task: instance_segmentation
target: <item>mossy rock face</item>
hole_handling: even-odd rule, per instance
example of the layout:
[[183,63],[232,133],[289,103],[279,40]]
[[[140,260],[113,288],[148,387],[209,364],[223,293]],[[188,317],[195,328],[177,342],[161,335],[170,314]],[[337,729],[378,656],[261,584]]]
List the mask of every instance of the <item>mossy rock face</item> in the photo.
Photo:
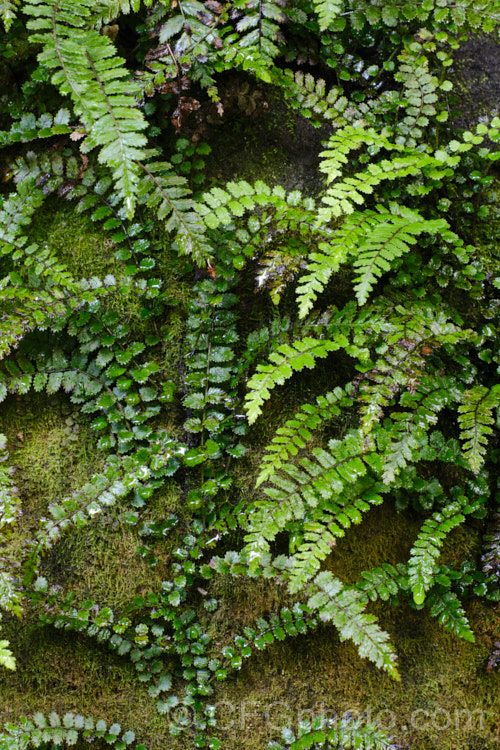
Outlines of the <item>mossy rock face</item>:
[[[226,750],[263,750],[269,740],[279,737],[280,729],[317,714],[363,716],[377,720],[394,735],[399,745],[421,750],[498,750],[499,676],[485,673],[486,660],[500,629],[500,614],[495,606],[472,600],[464,605],[477,639],[475,644],[461,642],[445,632],[426,610],[418,611],[403,603],[394,609],[384,602],[370,607],[390,635],[399,656],[401,683],[395,683],[359,656],[353,644],[340,642],[336,631],[326,624],[307,635],[276,644],[245,662],[241,670],[216,687],[212,702],[220,709],[219,735]],[[129,660],[108,651],[93,638],[36,625],[40,614],[33,606],[21,621],[6,617],[3,629],[19,661],[15,674],[0,672],[0,720],[10,720],[38,710],[76,711],[131,728],[150,750],[195,750],[192,734],[188,731],[175,738],[169,735],[169,716],[160,716]],[[41,570],[52,583],[75,592],[77,602],[92,597],[100,606],[111,606],[119,616],[134,597],[158,590],[162,581],[171,578],[173,553],[186,531],[183,524],[189,481],[184,474],[169,483],[150,501],[143,520],[159,520],[173,512],[180,518],[179,527],[168,539],[151,544],[157,562],[152,568],[136,550],[145,543],[136,529],[125,523],[119,507],[101,515],[95,524],[70,534],[49,552]],[[10,456],[23,505],[20,531],[27,534],[46,513],[48,504],[75,490],[103,466],[104,459],[87,419],[65,397],[15,396],[2,407],[0,430],[8,436]],[[214,179],[223,180],[237,173],[249,180],[259,178],[312,192],[317,188],[315,167],[322,135],[298,117],[290,118],[285,106],[269,97],[269,108],[252,122],[235,113],[231,135],[213,128]],[[258,617],[291,604],[291,596],[275,582],[217,577],[191,602],[211,635],[214,656]],[[364,522],[339,541],[325,566],[345,581],[354,582],[365,568],[406,559],[422,520],[417,514],[397,514],[389,501],[369,513]],[[248,434],[249,454],[234,468],[234,501],[253,492],[255,473],[263,448],[277,427],[296,407],[323,389],[346,381],[349,364],[328,361],[311,376],[305,376],[292,388],[277,390],[263,417]],[[111,248],[88,219],[74,220],[73,207],[47,208],[34,232],[50,243],[76,275],[113,273],[116,267]],[[176,380],[190,281],[169,277],[172,307],[165,315],[162,375]],[[478,554],[480,531],[457,529],[448,541],[441,559],[451,565]],[[242,316],[263,316],[271,308],[268,302],[254,303],[253,288],[242,301]],[[252,135],[244,160],[239,147],[228,148],[228,141],[239,144],[243,131]],[[128,308],[128,300],[116,300],[117,309],[135,320],[136,310]],[[218,599],[219,609],[211,615],[202,606],[209,596]],[[347,427],[341,422],[317,439],[336,437]],[[252,99],[242,82],[239,97]],[[181,418],[172,427],[182,434]]]

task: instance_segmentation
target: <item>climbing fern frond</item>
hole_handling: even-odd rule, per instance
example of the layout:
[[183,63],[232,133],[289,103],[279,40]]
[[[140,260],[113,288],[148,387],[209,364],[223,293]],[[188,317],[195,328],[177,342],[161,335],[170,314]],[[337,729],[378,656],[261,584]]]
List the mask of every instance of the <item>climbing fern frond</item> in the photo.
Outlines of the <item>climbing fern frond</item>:
[[281,385],[295,373],[307,368],[314,368],[316,359],[328,357],[328,353],[348,345],[348,340],[343,336],[339,335],[335,340],[323,340],[307,337],[290,345],[284,344],[278,347],[269,357],[273,365],[259,365],[256,372],[248,382],[247,386],[250,392],[247,394],[245,408],[251,425],[262,412],[262,405],[270,396],[270,391],[277,385]]
[[62,92],[72,98],[76,113],[81,117],[88,134],[82,145],[82,151],[87,152],[96,147],[100,147],[99,161],[112,169],[116,186],[124,201],[128,215],[132,216],[135,208],[139,168],[135,162],[144,158],[146,139],[142,132],[147,124],[134,96],[139,89],[130,79],[129,73],[123,66],[124,60],[117,56],[115,48],[108,38],[91,28],[95,3],[90,0],[80,0],[76,3],[71,0],[46,0],[41,4],[26,4],[23,9],[31,18],[28,22],[28,28],[35,32],[31,38],[44,46],[39,56],[40,62],[50,70],[54,71],[52,81]]
[[458,410],[458,418],[461,434],[461,438],[464,442],[463,447],[464,454],[472,470],[477,474],[484,460],[488,438],[492,433],[492,426],[495,422],[493,411],[500,403],[500,385],[495,385],[490,389],[484,386],[478,385],[464,392],[463,401]]
[[308,602],[310,609],[318,611],[320,618],[324,621],[331,621],[339,632],[341,640],[351,639],[355,644],[361,657],[369,659],[395,679],[400,679],[395,663],[396,657],[388,641],[389,637],[387,633],[381,630],[374,615],[367,614],[363,611],[365,605],[359,593],[355,589],[346,587],[327,570],[318,574],[308,588],[309,597]]

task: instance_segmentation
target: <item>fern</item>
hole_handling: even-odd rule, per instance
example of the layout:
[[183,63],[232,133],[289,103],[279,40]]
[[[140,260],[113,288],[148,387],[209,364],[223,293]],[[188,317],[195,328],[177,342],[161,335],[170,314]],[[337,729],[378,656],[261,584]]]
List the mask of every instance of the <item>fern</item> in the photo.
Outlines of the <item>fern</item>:
[[384,470],[383,477],[386,484],[392,483],[403,468],[415,458],[418,452],[426,442],[426,437],[429,430],[437,421],[439,411],[461,400],[461,393],[457,386],[456,381],[452,378],[438,378],[434,376],[420,376],[417,383],[409,390],[402,393],[400,399],[400,405],[411,409],[405,412],[391,412],[392,423],[390,445],[384,450]]
[[351,588],[344,587],[342,583],[329,572],[325,571],[318,574],[308,588],[308,606],[313,610],[317,610],[322,621],[332,621],[339,633],[341,640],[350,639],[355,643],[362,658],[368,658],[396,680],[400,679],[395,663],[396,658],[388,642],[388,634],[381,630],[377,624],[375,616],[364,613],[364,604],[359,592]]
[[426,595],[434,580],[437,568],[436,561],[439,555],[444,541],[449,532],[465,520],[465,515],[468,511],[466,504],[466,498],[462,498],[462,502],[458,501],[449,504],[425,521],[411,551],[408,566],[409,580],[415,603],[420,605],[424,602]]
[[319,27],[321,31],[327,30],[335,19],[339,16],[343,9],[343,0],[315,0],[314,4],[316,13],[318,14]]
[[[389,750],[393,746],[391,738],[374,724],[370,723],[366,724],[360,719],[349,720],[341,719],[334,720],[322,716],[314,717],[312,722],[299,722],[297,738],[291,729],[286,728],[282,730],[282,736],[288,750],[300,750],[304,748],[335,748],[339,750],[350,748],[358,748],[362,750]],[[277,742],[271,742],[268,746],[268,750],[285,750],[285,746]]]
[[398,562],[395,566],[385,562],[381,567],[374,568],[368,571],[362,572],[362,579],[355,584],[354,588],[361,593],[366,602],[375,601],[379,598],[384,601],[393,601],[398,595],[400,591],[406,592],[409,588],[408,573],[407,565]]
[[352,525],[361,523],[364,513],[368,511],[371,505],[380,505],[383,501],[382,493],[387,490],[383,485],[368,477],[361,477],[333,500],[320,502],[307,513],[306,519],[300,526],[301,540],[294,555],[290,559],[292,569],[288,577],[289,589],[293,594],[303,590],[307,583],[319,570],[321,562],[331,554],[337,539],[343,537],[346,530]]
[[0,5],[0,15],[6,32],[10,32],[9,31],[16,17],[17,10],[20,4],[20,0],[1,0]]
[[418,236],[423,232],[429,232],[434,234],[449,227],[444,219],[430,220],[425,220],[416,212],[397,204],[391,204],[390,211],[379,207],[380,217],[380,223],[376,223],[357,248],[357,256],[353,265],[359,275],[355,281],[356,296],[360,305],[365,304],[376,280],[386,271],[390,269],[394,260],[410,250],[410,245],[414,245]]
[[496,513],[493,518],[490,528],[484,538],[485,543],[485,550],[482,556],[482,568],[485,573],[491,573],[500,579],[500,514]]
[[95,5],[89,0],[80,0],[76,3],[65,0],[45,0],[42,5],[25,4],[24,12],[31,17],[27,27],[35,32],[32,36],[33,41],[40,43],[45,47],[39,55],[40,62],[54,72],[52,80],[62,93],[71,96],[77,114],[81,117],[88,134],[81,147],[84,153],[100,146],[99,160],[112,168],[116,185],[126,205],[127,214],[131,217],[134,211],[138,186],[139,168],[136,162],[144,158],[146,139],[142,132],[146,127],[146,122],[134,96],[139,88],[129,80],[129,75],[111,42],[91,28],[91,15]]
[[277,350],[271,354],[269,358],[273,365],[259,365],[256,372],[248,382],[247,386],[250,392],[247,396],[245,406],[249,422],[251,425],[262,412],[262,405],[270,396],[270,391],[277,385],[281,385],[295,372],[314,367],[316,359],[327,357],[329,352],[335,351],[342,347],[347,346],[348,342],[345,337],[339,336],[335,341],[315,339],[308,337],[291,345],[285,344],[279,346]]
[[463,396],[463,402],[458,409],[458,418],[463,444],[464,455],[474,473],[478,473],[484,460],[488,437],[493,432],[492,427],[494,423],[493,411],[500,403],[500,385],[495,385],[490,389],[480,384],[466,391]]
[[213,251],[205,236],[205,228],[201,222],[198,215],[195,211],[196,206],[190,196],[190,191],[184,178],[175,174],[171,165],[163,162],[150,162],[140,166],[146,175],[141,179],[137,190],[140,201],[149,207],[154,209],[159,220],[164,220],[167,231],[175,234],[177,244],[181,253],[191,255],[198,264],[203,265],[210,261]]
[[4,146],[19,142],[24,143],[41,138],[47,138],[56,135],[69,134],[73,132],[69,124],[70,118],[70,114],[67,109],[61,108],[54,116],[49,113],[44,113],[37,118],[35,114],[31,113],[23,115],[20,120],[12,125],[9,131],[0,131],[0,145]]
[[333,440],[328,442],[329,451],[315,447],[311,452],[311,457],[306,457],[300,460],[297,466],[290,464],[283,465],[281,474],[273,475],[272,482],[273,486],[263,490],[269,499],[257,500],[247,518],[248,532],[245,537],[245,550],[257,561],[261,553],[268,550],[270,541],[291,521],[301,519],[308,507],[315,508],[324,499],[339,498],[344,488],[366,474],[369,465],[378,463],[375,457],[365,449],[361,435],[355,431],[351,431],[343,441]]
[[311,441],[313,432],[326,420],[334,419],[341,414],[341,409],[350,407],[353,402],[341,388],[336,389],[317,398],[316,405],[304,404],[291,420],[287,420],[283,427],[278,428],[270,444],[265,447],[266,453],[261,461],[259,474],[256,481],[256,488],[266,481],[280,469],[293,457]]
[[[56,711],[52,711],[47,715],[37,711],[31,718],[22,717],[17,724],[8,722],[0,734],[0,747],[4,750],[22,750],[44,746],[48,743],[57,746],[66,745],[70,746],[76,744],[79,738],[90,739],[95,737],[104,739],[117,750],[133,744],[135,739],[135,733],[129,730],[122,733],[121,727],[118,723],[114,723],[109,726],[102,718],[96,721],[91,717],[87,717],[67,711],[62,718]],[[136,750],[145,750],[145,746],[141,744],[135,744]]]
[[431,615],[437,617],[446,630],[452,632],[459,637],[474,643],[475,639],[466,616],[458,598],[453,591],[441,591],[438,585],[428,595],[426,602],[430,609]]

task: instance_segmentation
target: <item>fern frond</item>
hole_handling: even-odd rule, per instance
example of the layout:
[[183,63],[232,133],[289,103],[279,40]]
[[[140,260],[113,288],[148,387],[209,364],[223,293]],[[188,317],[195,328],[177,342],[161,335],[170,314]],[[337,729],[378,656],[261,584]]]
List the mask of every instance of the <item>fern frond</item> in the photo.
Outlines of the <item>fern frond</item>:
[[328,30],[332,23],[341,13],[344,7],[343,0],[314,0],[313,5],[314,3],[315,10],[318,16],[319,27],[321,31]]
[[[339,719],[335,721],[320,715],[311,721],[299,723],[297,739],[293,734],[291,730],[287,729],[282,730],[282,736],[286,738],[286,750],[303,750],[303,748],[314,748],[315,750],[335,748],[339,750],[343,748],[357,748],[361,750],[389,750],[393,746],[392,739],[374,723],[366,723],[361,719]],[[269,750],[285,750],[285,746],[279,743],[274,742],[269,745]]]
[[414,147],[417,141],[422,138],[424,128],[429,125],[429,118],[435,116],[437,111],[435,105],[438,99],[437,92],[439,84],[438,77],[429,73],[428,61],[419,56],[405,51],[400,58],[402,62],[394,78],[403,84],[404,105],[407,113],[397,124],[397,131],[407,147]]
[[366,602],[375,601],[379,598],[385,602],[396,597],[400,591],[407,591],[409,588],[408,573],[407,566],[402,563],[398,563],[394,566],[388,563],[384,563],[381,567],[374,568],[362,573],[362,580],[358,581],[354,586],[366,600]]
[[426,442],[426,436],[430,428],[437,423],[438,413],[452,404],[461,400],[461,393],[454,378],[439,378],[435,376],[419,376],[418,381],[412,385],[411,390],[407,390],[402,393],[400,399],[400,405],[410,409],[405,412],[391,412],[391,418],[393,425],[391,432],[391,441],[389,445],[384,451],[384,466],[383,479],[386,484],[392,483],[401,470],[414,458],[415,454]]
[[371,226],[379,220],[377,212],[367,210],[363,212],[356,212],[346,217],[339,228],[335,230],[331,239],[324,238],[318,245],[318,249],[309,254],[305,266],[306,273],[300,277],[296,292],[300,318],[304,318],[312,308],[317,297],[324,289],[332,277],[352,253],[354,255],[362,237],[368,233]]
[[445,344],[455,344],[469,336],[471,331],[459,329],[455,324],[449,322],[445,314],[424,306],[409,312],[397,305],[395,316],[387,324],[385,338],[390,347],[376,362],[375,367],[363,374],[358,399],[361,403],[360,413],[363,432],[368,435],[376,422],[380,421],[386,407],[399,391],[404,387],[412,391],[426,367],[427,347],[430,351]]
[[344,488],[343,492],[335,497],[335,501],[323,501],[307,513],[307,520],[301,525],[300,534],[303,539],[291,559],[292,569],[288,577],[289,590],[293,593],[299,593],[319,570],[321,562],[329,556],[334,548],[337,539],[344,536],[344,530],[362,521],[363,513],[367,512],[372,505],[380,505],[383,501],[382,493],[388,491],[385,486],[368,477],[361,477],[358,481]]
[[245,400],[245,407],[248,417],[249,423],[252,424],[262,412],[262,404],[271,397],[270,391],[277,385],[281,385],[295,373],[307,368],[314,368],[316,359],[327,357],[329,353],[337,350],[348,345],[348,339],[340,335],[334,340],[323,340],[307,337],[290,345],[286,344],[280,345],[269,357],[273,365],[258,365],[257,371],[247,383],[249,391]]
[[4,435],[0,433],[0,533],[4,539],[10,537],[11,531],[17,523],[18,518],[21,512],[21,503],[12,477],[13,469],[6,464],[8,457],[8,453],[6,449],[7,441]]
[[166,230],[175,234],[176,242],[181,253],[189,255],[200,265],[205,265],[213,255],[213,250],[206,237],[206,229],[196,211],[197,206],[191,197],[191,192],[184,177],[178,176],[168,162],[151,162],[139,165],[145,173],[138,186],[137,192],[140,201],[156,211],[158,219],[165,222]]
[[21,0],[0,0],[0,16],[4,25],[5,30],[7,33],[10,29],[16,17],[16,14],[20,4]]
[[380,276],[389,270],[394,260],[410,250],[410,246],[415,244],[419,235],[424,232],[435,234],[449,226],[444,219],[424,220],[419,213],[393,202],[390,206],[390,211],[382,207],[378,207],[379,214],[378,221],[365,237],[357,249],[354,267],[360,275],[355,279],[355,290],[359,305],[365,304],[374,285]]
[[81,489],[59,503],[54,503],[49,506],[49,511],[51,518],[40,518],[31,545],[31,549],[24,564],[25,573],[24,580],[25,585],[31,582],[38,570],[41,558],[60,538],[62,534],[72,528],[79,528],[86,525],[106,508],[113,505],[130,492],[132,486],[147,475],[147,471],[142,467],[131,472],[125,472],[118,462],[110,462],[104,472],[96,475]]
[[361,434],[353,430],[341,441],[332,439],[328,444],[329,451],[317,447],[311,451],[311,455],[298,461],[297,465],[283,464],[280,474],[273,475],[271,481],[272,487],[265,488],[264,492],[269,499],[256,500],[247,516],[247,533],[245,537],[245,550],[251,558],[257,562],[260,555],[269,549],[269,544],[286,525],[290,521],[302,519],[308,508],[315,508],[323,500],[338,499],[342,492],[359,478],[366,474],[368,466],[380,467],[380,462],[375,455],[366,451]]
[[39,61],[50,70],[54,71],[52,81],[62,92],[72,98],[76,113],[80,116],[87,131],[87,136],[82,145],[84,153],[100,146],[99,161],[112,169],[116,185],[125,203],[127,214],[131,217],[135,209],[139,168],[136,162],[145,158],[146,137],[142,134],[147,124],[134,96],[139,90],[137,85],[131,81],[129,73],[123,66],[124,60],[116,55],[116,50],[110,40],[90,27],[95,4],[90,0],[79,0],[78,4],[70,0],[45,0],[40,4],[25,4],[24,12],[31,17],[27,27],[34,32],[33,41],[43,44],[43,50],[39,55]]
[[361,657],[369,659],[395,679],[399,681],[400,677],[395,664],[396,657],[388,641],[389,637],[387,633],[380,629],[374,616],[364,612],[364,603],[359,592],[354,589],[345,587],[340,580],[336,578],[328,570],[318,574],[308,588],[308,605],[311,610],[317,610],[322,621],[331,621],[339,632],[341,640],[351,639],[355,644]]
[[271,442],[265,447],[266,454],[262,458],[256,483],[256,488],[266,481],[293,457],[297,455],[299,450],[304,449],[306,445],[312,438],[312,432],[317,429],[324,421],[332,419],[340,415],[341,409],[351,407],[353,402],[344,390],[339,387],[317,398],[316,405],[304,404],[292,419],[286,421],[283,427],[278,428]]
[[410,553],[408,564],[409,580],[415,603],[420,605],[424,602],[427,592],[432,585],[437,569],[436,561],[440,554],[442,546],[446,537],[451,530],[463,522],[467,511],[465,498],[460,502],[454,502],[447,505],[440,511],[435,512],[432,517],[428,518],[424,523]]
[[408,155],[395,156],[391,159],[384,159],[378,162],[370,163],[366,170],[345,178],[328,187],[323,196],[322,201],[328,206],[319,208],[317,223],[321,224],[336,219],[344,214],[351,214],[354,210],[354,204],[361,205],[366,202],[366,196],[373,194],[375,188],[387,179],[392,181],[406,177],[421,174],[425,167],[434,167],[441,170],[440,174],[444,175],[446,171],[443,167],[443,163],[434,157],[423,153],[413,153]]
[[453,591],[448,590],[443,592],[438,585],[428,595],[426,602],[430,609],[431,615],[438,618],[447,631],[452,632],[459,637],[470,642],[475,642],[474,635],[470,627],[468,620],[457,596]]
[[139,12],[141,6],[150,7],[153,5],[153,0],[99,0],[98,6],[96,10],[104,23],[108,23],[122,15]]
[[495,385],[490,389],[485,386],[478,385],[466,391],[463,396],[463,401],[458,410],[458,419],[464,455],[474,473],[478,473],[484,460],[488,438],[493,433],[492,426],[496,422],[492,411],[500,405],[500,385]]

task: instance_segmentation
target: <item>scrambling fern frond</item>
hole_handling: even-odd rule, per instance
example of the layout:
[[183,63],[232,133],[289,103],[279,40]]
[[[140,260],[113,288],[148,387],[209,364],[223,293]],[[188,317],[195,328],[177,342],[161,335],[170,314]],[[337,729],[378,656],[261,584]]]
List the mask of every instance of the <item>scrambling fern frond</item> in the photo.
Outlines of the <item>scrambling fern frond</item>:
[[125,203],[128,216],[132,216],[135,207],[138,184],[139,167],[136,162],[144,158],[146,139],[142,132],[147,124],[135,98],[138,88],[123,65],[124,60],[116,55],[116,49],[106,36],[101,36],[92,26],[92,15],[95,10],[95,3],[90,0],[81,0],[77,3],[67,0],[45,0],[40,4],[26,4],[23,11],[32,18],[28,22],[28,28],[34,32],[31,39],[43,45],[43,50],[39,55],[39,61],[50,70],[54,71],[52,80],[62,93],[71,97],[76,112],[82,119],[87,135],[82,145],[82,152],[88,152],[96,147],[100,147],[99,160],[112,169],[116,185]]
[[465,392],[463,396],[463,401],[458,410],[458,418],[461,434],[461,438],[464,442],[463,447],[464,454],[473,472],[478,473],[484,460],[488,438],[493,433],[492,426],[494,422],[493,410],[500,405],[500,385],[495,385],[491,389],[481,385],[477,385]]

